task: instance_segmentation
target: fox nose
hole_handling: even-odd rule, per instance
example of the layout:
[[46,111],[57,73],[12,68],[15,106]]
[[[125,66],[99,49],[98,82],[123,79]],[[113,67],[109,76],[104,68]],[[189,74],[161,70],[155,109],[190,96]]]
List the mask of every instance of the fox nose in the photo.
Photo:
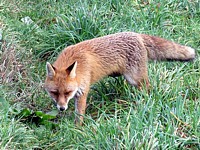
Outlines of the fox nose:
[[60,107],[60,111],[64,111],[65,109],[65,107]]

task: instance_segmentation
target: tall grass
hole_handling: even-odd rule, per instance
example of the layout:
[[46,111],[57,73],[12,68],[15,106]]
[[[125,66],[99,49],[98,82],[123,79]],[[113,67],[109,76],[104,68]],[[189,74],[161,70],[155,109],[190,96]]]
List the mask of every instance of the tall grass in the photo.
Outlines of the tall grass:
[[[200,26],[200,4],[198,0],[194,1],[158,0],[154,1],[108,0],[97,1],[85,0],[70,0],[66,1],[60,0],[35,0],[37,1],[23,0],[19,1],[15,0],[0,0],[0,28],[3,32],[3,38],[0,42],[0,73],[1,77],[0,94],[0,148],[3,149],[146,149],[200,149],[200,72],[199,68]],[[74,127],[74,104],[73,99],[70,103],[70,107],[68,111],[58,116],[54,121],[58,126],[55,128],[36,124],[23,118],[19,118],[18,115],[24,108],[28,108],[32,111],[41,110],[39,111],[48,112],[55,108],[50,99],[42,87],[45,76],[45,61],[53,62],[60,51],[65,47],[69,45],[75,44],[81,41],[121,31],[132,31],[159,36],[186,45],[191,46],[196,49],[197,57],[193,62],[149,62],[149,75],[151,86],[149,93],[144,89],[140,91],[126,83],[123,77],[115,78],[105,78],[92,86],[89,94],[87,110],[83,127]],[[28,25],[22,22],[22,19],[28,16],[33,20],[32,24]]]

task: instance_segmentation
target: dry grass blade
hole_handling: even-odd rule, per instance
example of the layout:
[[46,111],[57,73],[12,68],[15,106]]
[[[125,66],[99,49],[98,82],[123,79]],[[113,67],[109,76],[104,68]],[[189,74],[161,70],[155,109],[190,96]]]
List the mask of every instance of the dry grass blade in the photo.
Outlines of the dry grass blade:
[[5,40],[2,44],[1,48],[0,65],[0,77],[1,75],[0,83],[7,83],[15,81],[19,80],[17,79],[17,74],[19,73],[24,76],[25,75],[24,68],[22,64],[18,59],[16,55],[16,46],[12,44],[8,43]]

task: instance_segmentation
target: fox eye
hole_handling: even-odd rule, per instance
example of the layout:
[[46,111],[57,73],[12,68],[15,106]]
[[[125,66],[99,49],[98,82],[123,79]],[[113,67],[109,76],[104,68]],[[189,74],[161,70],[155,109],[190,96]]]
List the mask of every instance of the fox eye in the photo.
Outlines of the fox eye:
[[58,96],[59,95],[57,91],[51,91],[51,92],[53,95]]
[[65,96],[70,95],[68,94],[72,91],[69,91],[64,93]]

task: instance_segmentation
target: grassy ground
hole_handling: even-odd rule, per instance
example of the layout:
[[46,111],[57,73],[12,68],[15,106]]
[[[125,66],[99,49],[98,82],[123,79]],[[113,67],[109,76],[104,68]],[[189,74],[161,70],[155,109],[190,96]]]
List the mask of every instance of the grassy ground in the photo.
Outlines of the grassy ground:
[[[20,0],[0,0],[0,32],[2,36],[0,43],[0,117],[0,149],[145,149],[200,149],[200,65],[199,61],[200,43],[200,4],[198,0],[189,1],[185,0],[181,1],[173,0],[139,1],[109,0],[95,1],[87,0],[83,1],[79,0],[70,0],[66,1],[60,0]],[[55,109],[50,99],[42,87],[45,76],[45,61],[53,62],[60,51],[66,46],[77,43],[84,40],[122,31],[132,31],[160,36],[173,41],[190,46],[196,49],[197,57],[195,61],[186,63],[180,62],[163,62],[149,63],[149,76],[152,87],[147,95],[146,90],[139,91],[126,83],[123,78],[106,78],[92,86],[88,99],[88,105],[84,127],[74,127],[74,110],[73,101],[71,101],[69,110],[63,114],[59,114],[52,122],[55,123],[55,127],[39,123],[32,117],[19,117],[19,113],[26,109],[32,112],[40,111],[43,113],[48,113]],[[28,25],[21,20],[28,16],[35,22]]]

